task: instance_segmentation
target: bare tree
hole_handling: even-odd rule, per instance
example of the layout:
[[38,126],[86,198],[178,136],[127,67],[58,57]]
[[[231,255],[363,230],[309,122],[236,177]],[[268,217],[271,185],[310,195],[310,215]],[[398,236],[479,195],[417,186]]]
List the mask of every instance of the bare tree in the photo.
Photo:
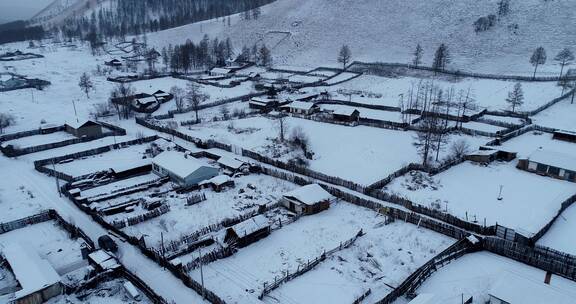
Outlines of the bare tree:
[[1,135],[4,131],[4,129],[14,124],[15,124],[15,118],[12,114],[4,113],[0,113],[0,133]]
[[458,159],[463,157],[470,152],[471,149],[469,143],[464,139],[458,139],[457,141],[453,142],[451,146],[450,147],[450,154],[454,159]]
[[286,120],[286,115],[282,113],[280,113],[277,118],[277,128],[279,132],[278,139],[281,141],[279,142],[284,142],[285,140],[285,135],[287,131]]
[[91,91],[94,87],[92,80],[91,80],[89,75],[85,72],[81,75],[81,76],[78,84],[82,91],[86,94],[87,98],[91,98],[89,96],[90,89]]
[[413,54],[412,66],[417,67],[422,63],[423,49],[420,44],[417,44],[416,48]]
[[512,112],[515,112],[516,108],[522,105],[524,101],[524,97],[521,83],[516,83],[512,91],[508,93],[508,98],[507,96],[506,102],[509,103],[512,109]]
[[121,83],[113,89],[111,93],[111,99],[116,99],[116,102],[111,102],[111,104],[115,109],[118,115],[118,119],[129,119],[132,113],[131,96],[134,95],[134,90],[129,84]]
[[538,66],[546,63],[547,57],[545,49],[543,47],[539,47],[537,48],[536,48],[530,59],[530,63],[535,67],[533,75],[533,79],[535,79]]
[[340,63],[342,63],[344,71],[345,69],[346,71],[346,67],[349,62],[350,62],[352,55],[351,51],[348,45],[343,45],[340,50],[339,53],[337,60]]
[[564,48],[563,50],[558,53],[554,59],[556,61],[561,65],[561,68],[559,78],[560,80],[562,77],[564,68],[566,65],[570,65],[573,60],[574,62],[575,57],[571,50],[567,48]]
[[272,57],[271,52],[265,45],[261,47],[258,52],[258,63],[261,67],[262,66],[269,68],[272,66]]
[[205,102],[209,97],[209,96],[201,92],[200,87],[199,85],[193,82],[189,82],[187,85],[186,94],[186,98],[193,109],[195,113],[196,118],[196,122],[199,122],[199,116],[198,114],[201,103]]
[[180,111],[184,109],[186,105],[185,91],[180,87],[174,86],[170,89],[170,92],[174,97],[175,104],[178,111]]

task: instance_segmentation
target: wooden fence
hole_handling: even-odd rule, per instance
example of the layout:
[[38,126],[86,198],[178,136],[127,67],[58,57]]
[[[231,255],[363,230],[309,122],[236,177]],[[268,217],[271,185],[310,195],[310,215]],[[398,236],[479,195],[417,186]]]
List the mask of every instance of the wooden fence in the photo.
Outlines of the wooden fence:
[[353,245],[356,240],[364,234],[361,229],[354,237],[346,241],[340,243],[340,245],[328,251],[324,251],[324,253],[318,257],[314,258],[312,261],[308,260],[306,264],[301,267],[298,264],[298,268],[292,273],[288,271],[280,278],[275,277],[274,282],[264,282],[262,291],[258,298],[261,300],[269,293],[277,288],[281,285],[294,279],[306,273],[314,268],[328,257],[339,251],[340,251]]
[[143,222],[153,218],[158,217],[170,211],[169,205],[164,204],[159,207],[151,211],[135,216],[127,218],[121,221],[115,221],[110,224],[118,229],[122,229],[128,226],[132,226]]

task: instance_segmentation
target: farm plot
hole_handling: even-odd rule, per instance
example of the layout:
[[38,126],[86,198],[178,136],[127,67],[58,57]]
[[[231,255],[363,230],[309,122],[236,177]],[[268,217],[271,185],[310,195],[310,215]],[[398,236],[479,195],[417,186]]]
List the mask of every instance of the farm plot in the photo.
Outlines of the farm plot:
[[480,117],[489,121],[493,121],[500,122],[513,125],[521,125],[525,123],[525,120],[521,118],[503,116],[489,115],[484,115]]
[[[74,176],[81,176],[95,172],[113,169],[118,172],[137,167],[151,164],[151,158],[145,151],[150,148],[151,143],[147,144],[130,146],[91,156],[85,157],[68,162],[56,164],[56,170]],[[161,139],[153,142],[161,148],[164,149],[173,145],[165,140]]]
[[[138,237],[145,236],[148,247],[159,247],[161,240],[161,233],[163,233],[165,242],[180,239],[181,236],[190,234],[210,225],[219,223],[226,218],[232,218],[258,209],[260,205],[277,202],[283,193],[296,188],[294,184],[275,178],[263,175],[251,175],[234,178],[235,187],[225,189],[220,193],[209,190],[204,190],[183,194],[178,194],[170,192],[163,196],[170,208],[170,212],[136,225],[124,228],[125,233]],[[193,195],[198,195],[204,193],[206,200],[193,205],[187,205],[187,198]],[[138,197],[144,197],[141,193]],[[133,216],[125,214],[121,216]]]
[[80,248],[83,242],[80,239],[76,240],[71,239],[67,232],[56,224],[54,221],[47,221],[8,232],[0,235],[0,247],[5,247],[15,243],[21,244],[26,248],[33,250],[42,257],[46,258],[48,262],[52,265],[58,273],[66,273],[69,266],[82,261],[82,257]]
[[500,224],[513,229],[528,237],[535,233],[550,221],[559,209],[562,203],[576,192],[576,184],[538,175],[515,168],[516,161],[507,163],[503,162],[494,162],[486,166],[482,166],[469,162],[465,162],[437,175],[429,177],[420,172],[411,172],[394,180],[386,187],[385,191],[407,197],[414,202],[423,205],[445,211],[460,218],[488,225]]
[[[225,299],[233,299],[238,303],[254,303],[265,282],[273,282],[275,277],[280,277],[286,271],[294,272],[298,267],[319,256],[324,252],[339,246],[340,242],[350,239],[361,229],[368,233],[357,240],[358,244],[337,254],[304,276],[287,284],[270,295],[282,302],[292,302],[298,298],[296,302],[310,294],[317,296],[316,292],[323,294],[331,288],[343,287],[334,284],[342,283],[342,277],[349,278],[360,264],[368,267],[356,275],[345,287],[342,292],[354,293],[369,285],[360,283],[362,276],[372,283],[377,275],[370,279],[370,272],[377,268],[378,262],[390,267],[390,274],[378,274],[382,277],[378,286],[385,286],[381,282],[394,284],[400,277],[408,274],[427,255],[432,256],[435,251],[448,246],[452,240],[399,223],[379,228],[375,226],[383,226],[384,218],[369,210],[345,203],[341,202],[332,205],[330,209],[315,215],[303,217],[299,220],[276,231],[266,238],[238,251],[234,256],[204,266],[204,278],[207,286]],[[396,240],[400,239],[400,235],[393,236],[393,230],[408,232],[409,236],[404,238],[404,243],[384,245],[376,242]],[[315,288],[306,287],[307,293],[298,292],[299,297],[290,291],[301,285],[300,280],[313,283]],[[324,285],[314,280],[317,270],[326,281],[329,274],[331,279]],[[417,253],[407,247],[413,244],[427,253]],[[336,270],[325,272],[324,265],[338,265]],[[199,279],[199,270],[195,270],[190,273],[194,278]],[[352,298],[355,294],[349,294],[342,301]],[[394,256],[388,261],[382,260],[387,256]],[[350,260],[342,261],[337,256]],[[312,281],[308,281],[308,275],[312,276]],[[412,263],[411,254],[416,259]],[[317,297],[309,299],[312,303]],[[371,258],[367,253],[375,255]],[[318,286],[318,291],[312,291]],[[404,269],[403,263],[408,264]]]
[[[352,95],[352,101],[366,103],[370,103],[391,106],[398,106],[400,99],[400,95],[404,95],[407,99],[412,86],[415,91],[419,83],[424,83],[428,81],[438,86],[446,91],[452,88],[457,92],[462,89],[466,92],[470,89],[479,107],[479,110],[486,109],[498,111],[499,110],[508,110],[508,105],[506,102],[507,95],[512,89],[516,82],[495,80],[464,78],[458,81],[449,81],[441,79],[432,79],[409,77],[390,78],[368,75],[362,76],[330,88],[337,92],[341,88],[346,91],[356,91],[365,93]],[[523,105],[518,111],[528,111],[533,110],[557,97],[561,94],[561,88],[557,86],[556,82],[522,82],[525,99]],[[381,98],[363,98],[362,95],[366,96],[366,93],[381,95]]]
[[502,147],[508,151],[517,152],[519,158],[525,158],[530,156],[535,151],[540,149],[552,152],[560,152],[565,154],[576,155],[576,144],[564,141],[553,139],[553,134],[535,131],[521,135],[503,143]]
[[462,127],[469,129],[485,132],[493,133],[500,132],[506,130],[505,128],[488,124],[479,122],[472,121],[470,122],[462,123]]
[[[417,294],[431,294],[436,295],[432,303],[453,304],[462,304],[462,297],[466,300],[472,296],[475,303],[486,303],[489,299],[489,293],[496,287],[501,284],[511,291],[519,294],[528,295],[537,290],[531,290],[535,283],[543,286],[545,271],[493,254],[486,252],[480,252],[466,255],[440,269],[425,281],[421,287],[416,290]],[[553,276],[550,286],[557,293],[562,294],[565,299],[576,299],[576,283],[558,276]],[[538,299],[536,303],[557,303],[553,298],[547,298],[541,302],[538,294],[534,299]],[[410,301],[405,298],[400,298],[394,304],[405,304]],[[504,282],[505,278],[509,280]]]
[[548,232],[541,238],[537,242],[537,244],[555,249],[576,256],[576,237],[573,232],[576,230],[576,204],[574,204],[567,208],[556,220]]
[[[419,162],[420,158],[413,144],[416,136],[414,132],[397,131],[367,127],[363,126],[351,127],[329,124],[296,118],[286,118],[286,124],[289,129],[301,128],[309,138],[310,148],[315,154],[309,165],[310,169],[363,184],[370,184],[388,175],[392,172],[411,162]],[[183,132],[205,140],[212,139],[252,150],[271,157],[282,159],[286,161],[292,158],[295,152],[287,151],[274,141],[278,136],[277,121],[262,116],[225,122],[212,122],[191,126]],[[475,137],[460,135],[450,136],[450,140],[456,140],[462,138],[466,139],[471,146],[476,147],[489,141],[484,137]],[[440,159],[444,158],[448,151],[442,151]]]
[[543,111],[532,117],[534,123],[540,125],[547,127],[573,131],[576,131],[576,122],[573,118],[576,113],[576,103],[573,103],[570,98],[562,101]]
[[455,241],[440,234],[398,221],[388,225],[384,225],[382,217],[366,214],[362,230],[367,234],[357,239],[352,246],[332,255],[313,270],[294,280],[283,285],[278,289],[270,294],[271,298],[264,298],[272,304],[274,298],[280,299],[287,297],[299,303],[351,303],[359,296],[369,289],[373,292],[364,302],[372,303],[382,298],[391,290],[391,286],[397,286],[416,269]]
[[374,120],[389,121],[393,122],[402,123],[402,112],[386,111],[378,110],[366,108],[358,107],[354,107],[342,105],[324,104],[320,106],[322,110],[332,111],[335,110],[351,110],[355,109],[359,111],[361,119],[362,118],[370,119]]
[[66,140],[75,139],[76,137],[69,133],[62,131],[61,132],[57,132],[46,134],[42,134],[24,137],[17,139],[12,140],[3,142],[1,146],[6,146],[11,145],[17,148],[26,148],[34,146],[49,144],[54,143],[61,142]]

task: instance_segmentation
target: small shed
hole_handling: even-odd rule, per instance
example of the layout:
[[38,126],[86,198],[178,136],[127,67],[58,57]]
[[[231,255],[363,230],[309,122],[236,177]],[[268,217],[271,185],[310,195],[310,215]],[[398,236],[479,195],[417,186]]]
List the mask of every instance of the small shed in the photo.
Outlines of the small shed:
[[466,155],[464,159],[475,162],[480,163],[486,164],[496,160],[497,158],[498,151],[494,150],[478,150],[476,151]]
[[60,276],[47,260],[40,257],[34,250],[15,243],[6,245],[2,252],[21,288],[14,293],[13,303],[18,304],[38,304],[43,303],[56,296],[60,295],[64,291]]
[[281,109],[290,113],[298,114],[307,115],[313,114],[319,110],[319,107],[315,104],[311,102],[294,101],[290,103],[281,107]]
[[254,97],[254,98],[250,99],[249,104],[249,108],[254,109],[268,111],[275,109],[279,105],[279,101],[276,99]]
[[236,186],[234,180],[230,177],[226,175],[219,175],[217,176],[212,178],[208,180],[206,180],[200,183],[200,186],[208,186],[212,188],[214,192],[221,192],[224,188],[228,187],[232,187]]
[[120,60],[116,59],[113,59],[109,61],[105,61],[105,65],[108,66],[114,67],[118,67],[122,66],[122,62]]
[[528,278],[511,273],[507,273],[499,276],[499,280],[495,282],[493,286],[488,293],[490,298],[489,303],[492,304],[541,304],[545,303],[564,304],[571,304],[575,303],[574,296],[570,293],[566,291],[559,286],[553,286]]
[[516,166],[520,169],[535,173],[573,182],[576,182],[576,157],[567,154],[551,151],[539,150],[534,152],[526,159],[521,159]]
[[98,123],[94,121],[90,120],[81,121],[66,123],[65,127],[65,131],[77,137],[100,137],[103,133],[102,126]]
[[480,150],[493,150],[497,151],[496,158],[497,160],[504,161],[509,161],[507,162],[514,160],[517,156],[517,152],[514,152],[502,149],[502,147],[490,146],[482,146],[481,145]]
[[271,227],[269,222],[267,218],[263,215],[259,215],[237,224],[231,227],[227,228],[226,233],[224,238],[224,242],[230,245],[234,244],[236,247],[240,248],[245,247],[259,240],[268,236],[271,231]]
[[153,172],[162,177],[168,176],[175,182],[184,187],[196,185],[205,180],[211,179],[219,174],[219,170],[200,160],[180,152],[172,151],[166,151],[154,157],[152,167]]
[[88,259],[89,263],[96,267],[96,269],[103,271],[109,270],[113,270],[121,267],[116,258],[111,255],[102,249],[97,251],[93,252],[88,255]]
[[145,94],[140,94],[142,95],[134,99],[137,106],[142,107],[147,107],[158,102],[157,98],[153,95]]
[[338,121],[351,122],[355,122],[359,120],[360,113],[357,109],[348,107],[343,108],[337,107],[339,108],[335,108],[332,112],[333,119]]
[[334,199],[332,195],[325,190],[318,184],[310,184],[284,194],[281,200],[282,205],[291,211],[297,214],[310,215],[320,212],[329,208],[330,202]]
[[223,156],[219,158],[217,162],[220,167],[231,172],[232,174],[245,171],[248,167],[248,163],[238,160],[238,159],[225,156]]
[[558,140],[566,141],[576,143],[576,132],[565,131],[561,130],[555,130],[553,134],[553,139]]
[[173,99],[174,95],[161,90],[158,90],[152,94],[159,102],[164,103],[169,101]]

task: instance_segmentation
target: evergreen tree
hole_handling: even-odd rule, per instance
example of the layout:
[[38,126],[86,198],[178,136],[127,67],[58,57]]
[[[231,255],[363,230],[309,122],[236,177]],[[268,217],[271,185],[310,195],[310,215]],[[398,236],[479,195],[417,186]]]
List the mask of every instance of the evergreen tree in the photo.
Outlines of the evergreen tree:
[[450,63],[451,59],[448,49],[448,48],[445,44],[441,44],[438,48],[435,53],[433,62],[433,66],[432,66],[435,71],[441,71],[445,70],[446,66]]
[[413,54],[412,66],[417,67],[422,63],[423,49],[420,44],[417,44],[416,48]]
[[524,97],[521,83],[516,83],[512,91],[508,93],[508,97],[507,97],[506,101],[510,106],[512,110],[512,112],[515,112],[516,108],[521,106],[522,105],[524,101]]
[[343,70],[346,70],[347,64],[350,62],[352,55],[350,48],[349,49],[348,45],[343,45],[340,50],[337,59],[337,61],[343,65]]

